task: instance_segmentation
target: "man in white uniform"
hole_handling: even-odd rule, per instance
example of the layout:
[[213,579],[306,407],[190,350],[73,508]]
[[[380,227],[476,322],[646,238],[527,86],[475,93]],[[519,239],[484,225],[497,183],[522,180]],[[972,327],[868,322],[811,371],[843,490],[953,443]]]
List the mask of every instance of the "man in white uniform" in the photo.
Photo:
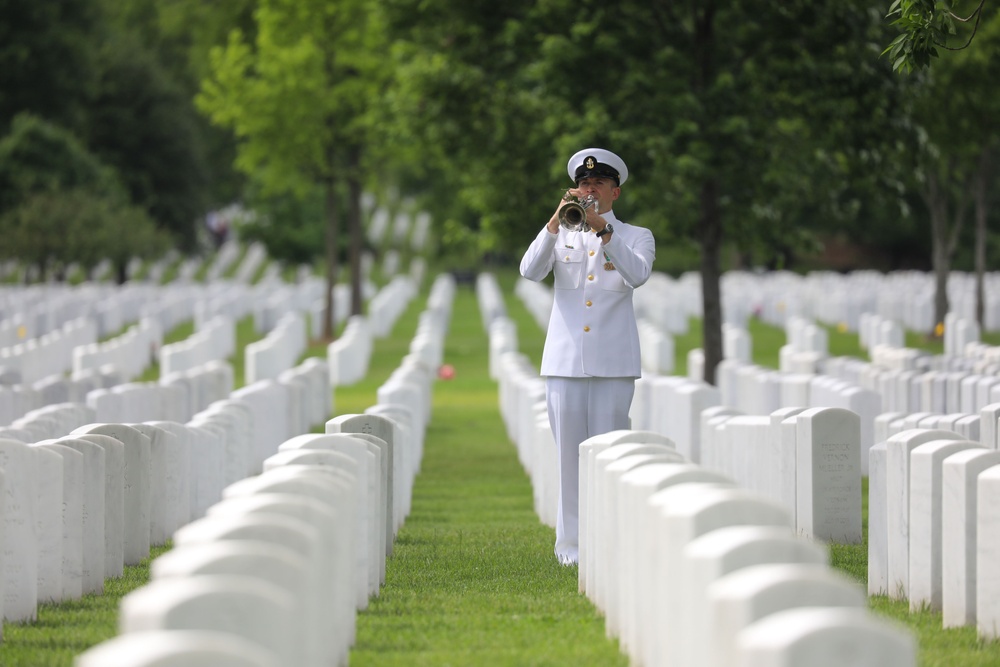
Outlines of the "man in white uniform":
[[540,374],[545,377],[549,420],[559,452],[560,486],[555,553],[560,562],[568,566],[578,562],[578,488],[579,446],[587,438],[614,430],[629,428],[628,415],[634,392],[634,380],[641,375],[639,341],[632,297],[633,290],[648,281],[656,252],[652,232],[617,220],[612,208],[629,173],[621,157],[604,149],[590,148],[577,152],[567,163],[568,174],[577,185],[567,193],[581,199],[593,194],[598,204],[586,210],[586,231],[571,231],[560,224],[558,211],[566,202],[566,196],[527,250],[520,264],[521,276],[538,282],[554,271],[554,300],[544,347]]

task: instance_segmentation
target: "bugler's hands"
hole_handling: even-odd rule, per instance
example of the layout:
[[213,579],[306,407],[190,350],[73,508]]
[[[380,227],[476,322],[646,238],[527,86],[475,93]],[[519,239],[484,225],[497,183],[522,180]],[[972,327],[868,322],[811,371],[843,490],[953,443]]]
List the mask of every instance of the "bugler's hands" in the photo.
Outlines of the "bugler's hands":
[[[581,189],[575,188],[569,188],[560,200],[552,216],[547,224],[548,231],[553,234],[558,233],[560,227],[558,216],[559,209],[574,197],[582,201],[587,195]],[[606,225],[606,221],[599,215],[600,201],[586,209],[586,221],[591,230],[596,232],[602,230]]]

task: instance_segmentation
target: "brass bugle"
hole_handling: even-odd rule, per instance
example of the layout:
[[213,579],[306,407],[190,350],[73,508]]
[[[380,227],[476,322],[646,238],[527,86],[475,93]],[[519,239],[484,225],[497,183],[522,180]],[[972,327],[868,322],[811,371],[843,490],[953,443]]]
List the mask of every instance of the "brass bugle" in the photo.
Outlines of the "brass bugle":
[[595,195],[589,195],[582,200],[576,201],[569,201],[560,208],[558,212],[558,217],[560,225],[565,229],[569,231],[584,231],[587,229],[586,218],[586,210],[591,207],[596,205],[597,201]]

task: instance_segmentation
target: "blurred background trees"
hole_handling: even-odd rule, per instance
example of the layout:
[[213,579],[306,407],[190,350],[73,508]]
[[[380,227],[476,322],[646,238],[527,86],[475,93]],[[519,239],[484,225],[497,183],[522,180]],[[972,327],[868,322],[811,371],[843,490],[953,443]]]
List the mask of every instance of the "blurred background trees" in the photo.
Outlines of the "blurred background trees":
[[[428,212],[440,269],[515,264],[568,185],[566,158],[582,146],[603,145],[623,155],[632,173],[615,210],[622,219],[650,227],[659,239],[656,269],[673,274],[696,270],[702,279],[707,370],[721,344],[718,278],[727,269],[934,270],[939,277],[939,308],[946,312],[948,270],[986,271],[996,252],[996,168],[1000,25],[995,2],[936,3],[931,23],[916,15],[927,2],[709,0],[698,3],[576,0],[349,0],[333,3],[310,0],[118,0],[53,1],[0,0],[0,225],[23,225],[86,191],[96,209],[145,215],[163,244],[189,252],[201,247],[206,214],[236,202],[254,211],[254,232],[276,256],[326,267],[332,282],[343,272],[355,287],[363,217],[361,193],[394,215]],[[4,242],[0,255],[35,257]]]

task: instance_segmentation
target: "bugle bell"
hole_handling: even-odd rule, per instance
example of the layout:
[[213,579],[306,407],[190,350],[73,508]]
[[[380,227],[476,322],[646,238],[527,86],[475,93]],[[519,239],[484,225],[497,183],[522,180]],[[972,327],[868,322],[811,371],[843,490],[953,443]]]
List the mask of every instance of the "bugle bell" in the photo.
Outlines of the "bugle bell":
[[558,212],[558,217],[560,225],[565,229],[569,231],[586,231],[588,227],[586,223],[586,211],[593,206],[596,206],[597,202],[595,195],[587,195],[583,200],[570,196],[569,201],[560,208]]

